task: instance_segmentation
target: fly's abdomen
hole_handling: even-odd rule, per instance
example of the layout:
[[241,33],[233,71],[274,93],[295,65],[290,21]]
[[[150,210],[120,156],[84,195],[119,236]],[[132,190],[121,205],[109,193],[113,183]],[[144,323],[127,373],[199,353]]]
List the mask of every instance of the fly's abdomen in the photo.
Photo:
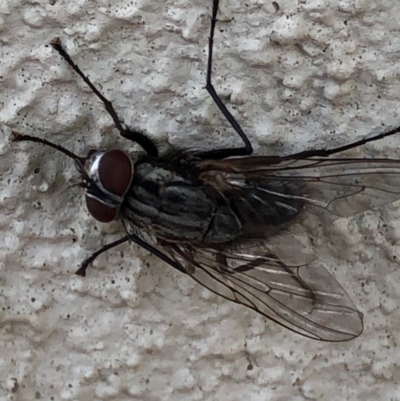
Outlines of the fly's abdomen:
[[248,178],[242,181],[238,179],[235,180],[236,190],[227,191],[226,195],[230,201],[230,205],[240,220],[242,227],[242,234],[243,238],[267,237],[275,234],[294,220],[302,210],[304,206],[300,196],[301,194],[300,190],[293,182],[260,180]]
[[293,222],[303,209],[305,199],[301,196],[304,189],[293,180],[285,179],[276,180],[272,175],[263,174],[263,170],[253,173],[244,173],[229,172],[236,166],[233,159],[231,167],[228,160],[223,167],[217,161],[214,166],[212,162],[208,167],[202,170],[199,176],[202,181],[220,192],[239,221],[241,228],[241,233],[235,240],[244,241],[254,238],[265,238],[276,234]]
[[132,224],[150,231],[160,238],[172,241],[188,241],[202,243],[206,245],[230,242],[240,236],[241,230],[241,225],[237,217],[225,200],[218,195],[217,191],[193,180],[183,177],[174,171],[155,166],[150,163],[142,163],[135,166],[135,177],[131,188],[125,199],[122,210],[123,218],[129,219]]

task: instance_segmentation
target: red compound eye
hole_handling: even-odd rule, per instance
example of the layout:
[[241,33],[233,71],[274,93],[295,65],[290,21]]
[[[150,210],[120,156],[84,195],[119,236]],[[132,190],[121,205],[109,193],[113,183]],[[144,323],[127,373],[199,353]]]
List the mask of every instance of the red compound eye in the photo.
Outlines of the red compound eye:
[[90,196],[86,195],[86,202],[87,208],[89,212],[96,220],[104,223],[108,223],[113,221],[117,218],[118,214],[118,208],[109,206],[105,204]]
[[109,150],[102,155],[98,164],[98,178],[103,187],[109,192],[118,196],[123,196],[128,190],[132,181],[133,173],[133,166],[130,157],[124,152],[120,150]]
[[91,215],[97,220],[105,223],[113,221],[117,219],[120,205],[131,184],[133,176],[133,164],[128,154],[120,150],[110,150],[105,152],[101,152],[93,154],[93,159],[89,173],[90,177],[93,181],[93,187],[87,189],[86,200],[87,208]]

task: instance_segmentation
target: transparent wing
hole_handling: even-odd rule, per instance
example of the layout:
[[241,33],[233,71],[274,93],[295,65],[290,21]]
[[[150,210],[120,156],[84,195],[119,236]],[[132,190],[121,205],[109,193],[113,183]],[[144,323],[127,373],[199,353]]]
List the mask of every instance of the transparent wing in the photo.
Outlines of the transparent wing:
[[[300,203],[324,210],[335,216],[345,217],[390,203],[400,199],[400,161],[388,159],[353,159],[349,158],[333,159],[328,158],[288,159],[269,157],[253,157],[249,158],[231,159],[217,161],[206,161],[199,163],[202,180],[214,186],[221,186],[221,180],[227,186],[243,192],[250,189],[258,190],[254,197],[252,208],[264,207],[262,202],[266,197],[275,198],[289,208]],[[296,189],[288,192],[281,188],[289,187]],[[258,206],[256,196],[261,197]]]
[[[146,240],[160,253],[159,257],[179,270],[185,272],[202,285],[220,296],[249,308],[293,331],[309,338],[332,342],[349,340],[358,336],[363,330],[362,316],[341,286],[313,255],[307,255],[301,245],[294,245],[295,237],[300,234],[311,239],[320,227],[328,227],[331,220],[341,216],[346,217],[400,199],[400,161],[387,159],[313,158],[301,159],[262,157],[199,161],[196,166],[203,184],[214,187],[221,196],[228,201],[241,223],[241,230],[231,246],[210,246],[166,241],[155,237]],[[128,233],[135,231],[134,221],[127,223]]]
[[351,340],[361,334],[363,327],[362,314],[358,312],[350,298],[339,284],[324,267],[315,261],[296,266],[288,266],[272,253],[268,246],[249,245],[237,250],[218,251],[210,248],[205,249],[171,243],[162,245],[174,262],[178,264],[199,283],[213,292],[229,300],[247,307],[291,330],[306,337],[318,340],[334,342]]

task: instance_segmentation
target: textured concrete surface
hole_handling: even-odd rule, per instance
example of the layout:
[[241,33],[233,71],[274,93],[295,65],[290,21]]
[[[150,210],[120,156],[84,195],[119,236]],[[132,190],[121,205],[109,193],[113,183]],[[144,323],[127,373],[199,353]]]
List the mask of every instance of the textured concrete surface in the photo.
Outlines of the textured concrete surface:
[[[0,400],[231,400],[261,401],[266,400],[399,400],[399,374],[400,216],[397,204],[338,222],[315,239],[315,245],[330,243],[332,252],[320,255],[365,315],[365,331],[356,341],[340,344],[327,344],[310,341],[284,330],[252,312],[219,299],[136,246],[123,246],[99,258],[85,280],[72,274],[81,261],[105,243],[117,238],[123,230],[117,223],[109,227],[94,222],[86,212],[79,187],[71,185],[76,173],[70,161],[39,145],[10,143],[10,129],[42,136],[79,153],[103,146],[132,146],[119,138],[104,108],[53,49],[45,44],[59,35],[73,58],[110,99],[127,123],[145,130],[158,141],[178,146],[208,147],[238,144],[238,140],[204,90],[210,6],[209,1],[63,1],[33,2],[0,0],[0,157],[0,231]],[[215,85],[252,140],[258,154],[282,154],[310,148],[335,146],[400,124],[400,33],[400,6],[397,0],[324,1],[254,0],[246,2],[221,0],[220,22],[216,36]],[[398,157],[400,137],[381,141],[358,153]]]

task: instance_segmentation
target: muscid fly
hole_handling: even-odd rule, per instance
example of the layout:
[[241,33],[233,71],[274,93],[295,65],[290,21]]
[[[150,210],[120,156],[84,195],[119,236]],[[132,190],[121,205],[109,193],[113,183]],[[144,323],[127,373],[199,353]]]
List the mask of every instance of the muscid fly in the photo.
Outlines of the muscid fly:
[[60,146],[43,139],[14,132],[15,140],[37,142],[51,147],[72,158],[81,177],[89,212],[97,220],[105,223],[120,219],[126,231],[126,236],[103,247],[83,262],[76,274],[84,276],[88,265],[101,253],[127,241],[133,241],[181,272],[186,274],[211,291],[227,299],[245,306],[295,332],[312,339],[335,342],[349,340],[359,336],[363,329],[362,316],[341,286],[328,272],[314,255],[307,254],[296,234],[298,228],[310,223],[327,224],[339,216],[344,217],[400,199],[399,181],[400,165],[399,160],[349,158],[341,157],[341,153],[361,145],[398,133],[400,128],[333,149],[310,150],[286,156],[252,156],[252,145],[238,123],[218,96],[211,82],[213,42],[219,1],[214,0],[213,5],[209,41],[206,89],[222,113],[243,142],[243,147],[202,151],[174,150],[162,155],[154,142],[144,133],[125,127],[121,122],[111,103],[100,93],[72,60],[57,38],[50,44],[85,82],[102,102],[122,136],[139,144],[143,151],[131,154],[119,149],[108,149],[91,152],[85,157],[80,157]]

